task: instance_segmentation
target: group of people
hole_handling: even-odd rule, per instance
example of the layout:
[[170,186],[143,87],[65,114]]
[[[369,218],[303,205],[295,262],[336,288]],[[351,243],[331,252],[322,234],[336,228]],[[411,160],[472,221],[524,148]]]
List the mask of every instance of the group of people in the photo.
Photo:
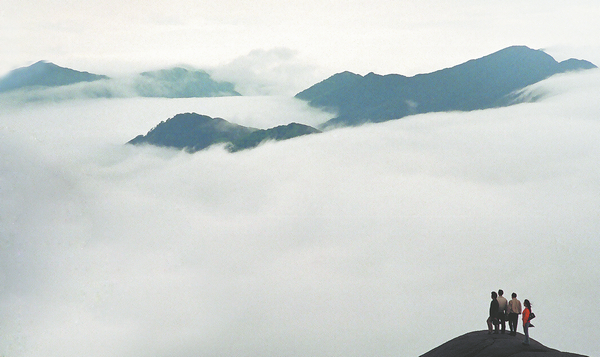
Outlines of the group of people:
[[488,330],[488,334],[496,334],[500,333],[504,334],[506,329],[506,321],[508,320],[510,330],[509,335],[516,336],[518,323],[518,316],[522,314],[523,328],[525,337],[523,344],[530,345],[529,334],[529,328],[534,327],[531,321],[535,316],[532,312],[529,300],[525,299],[523,304],[526,308],[522,309],[521,303],[517,298],[517,294],[513,292],[510,301],[503,297],[503,290],[499,289],[497,293],[495,291],[491,292],[491,300],[489,316],[487,320]]

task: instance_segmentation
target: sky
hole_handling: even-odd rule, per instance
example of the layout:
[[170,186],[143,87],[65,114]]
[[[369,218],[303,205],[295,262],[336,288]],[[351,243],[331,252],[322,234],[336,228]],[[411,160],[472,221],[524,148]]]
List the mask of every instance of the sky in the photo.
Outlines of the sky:
[[512,45],[526,45],[535,49],[545,49],[559,60],[574,57],[600,63],[600,47],[596,39],[600,26],[596,20],[600,15],[600,7],[595,0],[553,1],[482,1],[468,0],[449,1],[429,0],[321,1],[225,0],[216,2],[139,0],[125,2],[113,0],[70,1],[47,0],[27,1],[5,0],[0,11],[0,74],[44,59],[74,69],[113,75],[184,64],[214,71],[221,77],[240,83],[251,77],[269,77],[271,85],[275,82],[289,87],[292,80],[297,92],[333,74],[347,70],[361,74],[372,72],[380,74],[395,73],[410,75],[438,70],[489,54]]
[[7,1],[0,10],[0,73],[44,59],[72,68],[113,75],[183,63],[211,70],[219,78],[235,79],[253,96],[225,98],[179,99],[143,98],[71,99],[75,86],[49,93],[61,99],[25,104],[12,96],[0,100],[0,351],[1,357],[58,356],[418,356],[455,337],[486,327],[490,291],[501,289],[532,301],[537,318],[531,337],[552,348],[588,355],[598,353],[599,285],[600,177],[600,70],[555,76],[527,89],[524,95],[543,96],[542,101],[483,111],[426,114],[384,123],[328,131],[231,154],[219,146],[192,155],[167,149],[122,145],[176,114],[190,111],[222,117],[238,124],[265,128],[294,121],[315,126],[331,117],[291,97],[294,91],[338,71],[414,74],[451,66],[517,43],[547,50],[559,60],[574,56],[600,64],[597,38],[599,7],[594,1],[548,2],[405,1],[325,2],[224,1],[211,3],[135,1],[121,2]]

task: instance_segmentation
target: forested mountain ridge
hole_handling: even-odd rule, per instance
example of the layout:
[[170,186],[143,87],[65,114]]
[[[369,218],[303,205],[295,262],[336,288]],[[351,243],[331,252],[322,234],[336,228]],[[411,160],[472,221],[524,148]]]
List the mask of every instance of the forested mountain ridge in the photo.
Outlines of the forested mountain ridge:
[[160,123],[145,135],[139,135],[127,143],[136,145],[147,144],[184,150],[191,152],[202,150],[216,144],[224,144],[229,152],[234,152],[255,147],[265,141],[272,140],[278,141],[290,139],[295,137],[321,132],[314,128],[303,124],[293,123],[268,129],[259,129],[233,124],[221,118],[213,118],[195,113],[182,113]]
[[556,74],[569,71],[596,68],[594,64],[584,60],[571,59],[559,62],[541,50],[534,50],[524,46],[512,46],[478,59],[471,60],[462,64],[430,73],[408,77],[397,74],[381,75],[370,73],[364,76],[348,72],[339,73],[297,94],[296,98],[308,101],[311,106],[337,111],[337,116],[323,125],[357,125],[367,122],[380,122],[404,117],[413,114],[447,111],[467,111],[504,106],[515,103],[514,92]]

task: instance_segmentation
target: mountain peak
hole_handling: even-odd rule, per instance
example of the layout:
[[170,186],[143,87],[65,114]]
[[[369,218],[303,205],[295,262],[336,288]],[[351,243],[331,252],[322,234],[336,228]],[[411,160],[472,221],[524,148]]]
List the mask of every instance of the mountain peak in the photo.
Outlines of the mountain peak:
[[294,137],[321,132],[312,127],[296,123],[278,126],[274,128],[264,130],[247,127],[231,123],[221,118],[213,118],[195,113],[182,113],[160,123],[145,135],[139,135],[127,143],[136,145],[145,144],[186,150],[190,152],[195,152],[216,144],[225,144],[228,150],[233,152],[256,147],[263,142],[269,140],[286,140]]
[[150,71],[141,73],[135,90],[141,95],[147,97],[163,97],[182,98],[201,97],[224,96],[238,96],[242,95],[235,90],[235,84],[228,82],[221,82],[213,80],[208,73],[202,70],[188,69],[181,67],[175,67],[168,69],[163,69],[155,71]]
[[367,122],[378,122],[401,118],[409,115],[432,112],[478,110],[514,104],[513,93],[525,87],[545,79],[555,74],[569,71],[595,68],[596,66],[587,61],[572,59],[558,63],[553,57],[541,50],[535,50],[525,46],[511,46],[480,58],[471,60],[453,67],[411,77],[406,77],[398,74],[382,75],[370,73],[364,77],[347,72],[337,74],[297,94],[297,98],[308,101],[310,105],[337,112],[338,116],[324,125],[357,125]]
[[195,113],[182,113],[160,123],[144,136],[140,135],[130,141],[129,144],[148,144],[179,149],[185,149],[192,152],[204,149],[214,144],[230,142],[248,134],[256,129],[245,127],[230,123],[220,118],[212,118],[208,116]]
[[3,92],[17,89],[31,87],[54,87],[72,84],[82,82],[90,82],[102,79],[108,79],[108,76],[92,74],[88,72],[83,72],[59,66],[51,62],[43,60],[35,63],[27,67],[19,68],[12,71],[0,79],[0,92]]
[[55,66],[56,66],[55,64],[46,60],[41,60],[37,62],[36,62],[30,66],[31,68],[38,67],[42,67],[50,65]]

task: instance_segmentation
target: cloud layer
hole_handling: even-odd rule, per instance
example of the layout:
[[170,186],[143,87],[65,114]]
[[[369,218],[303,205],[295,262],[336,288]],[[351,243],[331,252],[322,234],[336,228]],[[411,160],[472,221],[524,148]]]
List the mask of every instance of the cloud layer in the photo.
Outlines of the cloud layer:
[[260,111],[266,116],[289,123],[283,112],[311,125],[316,113],[282,98],[266,98],[260,107],[222,97],[200,101],[148,99],[66,103],[7,110],[0,114],[0,300],[0,354],[6,356],[158,356],[365,356],[417,356],[467,331],[484,329],[490,291],[500,288],[532,300],[538,321],[531,337],[551,347],[584,354],[596,353],[600,338],[596,326],[600,310],[593,302],[600,292],[598,259],[600,190],[600,121],[600,71],[556,76],[530,90],[548,94],[541,102],[476,112],[428,114],[380,124],[338,130],[266,145],[232,155],[218,147],[191,155],[163,149],[123,146],[124,142],[174,114],[162,113],[176,107],[214,110],[203,114],[225,117],[236,112],[242,125],[262,126]]
[[254,50],[246,55],[237,58],[226,64],[215,67],[210,70],[212,76],[217,80],[235,83],[238,91],[244,95],[287,95],[292,96],[331,75],[304,60],[299,57],[297,52],[286,48],[275,48],[268,50]]

